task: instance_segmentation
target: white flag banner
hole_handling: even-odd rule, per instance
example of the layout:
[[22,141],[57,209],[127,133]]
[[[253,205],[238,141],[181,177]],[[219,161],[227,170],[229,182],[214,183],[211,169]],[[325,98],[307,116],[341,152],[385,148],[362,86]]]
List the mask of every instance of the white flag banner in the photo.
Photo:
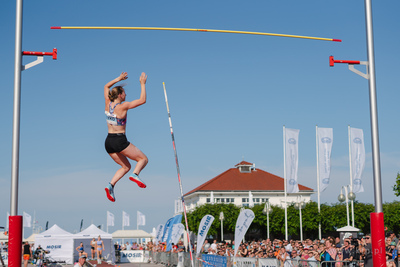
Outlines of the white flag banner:
[[249,206],[250,208],[254,207],[253,194],[252,195],[251,191],[249,191]]
[[298,171],[298,145],[299,129],[291,129],[285,128],[285,151],[286,175],[285,179],[287,193],[298,193],[299,191],[297,175]]
[[33,226],[31,224],[32,220],[31,215],[27,214],[29,213],[23,212],[23,227],[29,227],[29,228]]
[[9,228],[9,217],[10,215],[8,211],[7,213],[7,218],[6,227],[7,231]]
[[240,213],[237,220],[235,228],[235,238],[234,236],[235,243],[235,247],[234,256],[236,256],[240,243],[251,224],[255,216],[253,211],[249,209],[245,209],[240,212]]
[[205,215],[202,219],[199,225],[198,233],[197,238],[197,254],[200,254],[203,244],[207,235],[208,231],[214,220],[214,217],[211,215]]
[[213,191],[211,191],[210,202],[212,205],[214,202],[214,196]]
[[125,212],[123,210],[122,214],[123,220],[123,226],[130,226],[130,219],[129,215]]
[[319,172],[320,192],[322,192],[329,186],[330,180],[331,159],[331,155],[333,140],[333,128],[317,128],[318,142],[318,152]]
[[175,214],[182,213],[183,211],[183,209],[182,200],[180,199],[176,200],[175,201]]
[[184,226],[182,223],[177,223],[179,224],[174,224],[172,228],[171,239],[171,243],[176,244],[178,243],[179,239],[181,236],[183,232],[185,227]]
[[164,224],[159,224],[156,230],[155,242],[153,243],[156,245],[158,245],[158,241],[161,241],[164,230]]
[[365,164],[365,151],[363,129],[351,128],[350,132],[351,148],[351,159],[352,169],[353,189],[353,193],[365,192],[361,180]]
[[108,211],[107,212],[107,226],[114,226],[114,214]]
[[137,226],[142,225],[144,226],[145,224],[145,215],[139,211],[137,211]]

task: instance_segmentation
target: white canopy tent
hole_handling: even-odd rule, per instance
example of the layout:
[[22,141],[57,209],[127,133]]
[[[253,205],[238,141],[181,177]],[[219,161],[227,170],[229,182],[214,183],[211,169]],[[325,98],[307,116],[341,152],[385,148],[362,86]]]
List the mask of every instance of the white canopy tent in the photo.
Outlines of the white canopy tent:
[[82,242],[84,246],[84,250],[88,255],[89,258],[91,258],[91,247],[90,243],[94,237],[96,241],[96,243],[99,236],[103,242],[105,250],[102,252],[103,258],[107,261],[115,262],[115,249],[112,240],[112,235],[99,229],[93,223],[89,227],[78,233],[74,235],[74,259],[77,260],[79,255],[75,248]]
[[0,232],[0,242],[8,242],[8,237],[6,234],[5,236],[3,232]]
[[27,238],[23,240],[24,242],[28,241],[30,243],[34,243],[35,239],[35,238],[37,234],[33,234]]
[[150,238],[154,237],[150,234],[142,230],[118,230],[111,234],[114,239],[126,239],[143,238]]
[[45,250],[47,250],[50,252],[47,256],[51,261],[55,261],[58,263],[73,264],[73,249],[74,251],[73,242],[73,234],[70,233],[64,230],[55,224],[48,230],[36,235],[35,238],[34,248],[36,249],[39,245]]

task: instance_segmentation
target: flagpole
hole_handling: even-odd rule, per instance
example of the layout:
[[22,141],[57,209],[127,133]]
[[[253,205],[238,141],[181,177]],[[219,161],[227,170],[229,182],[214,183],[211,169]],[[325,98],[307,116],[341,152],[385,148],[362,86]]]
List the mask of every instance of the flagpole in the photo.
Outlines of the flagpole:
[[109,225],[108,224],[109,212],[107,211],[106,223],[107,227],[107,234],[109,231],[108,227]]
[[287,241],[288,237],[288,233],[287,218],[287,187],[286,182],[287,184],[286,163],[286,133],[285,124],[283,127],[283,134],[284,152],[284,189],[285,207],[285,238]]
[[[353,182],[352,167],[352,163],[351,146],[351,128],[349,124],[348,127],[348,132],[349,150],[349,160],[350,178],[350,192],[353,192]],[[354,218],[354,201],[355,200],[351,199],[351,203],[352,217],[352,227],[355,227]]]
[[[319,144],[318,129],[318,125],[316,125],[316,149],[317,167],[317,185],[318,195],[317,193],[318,199],[318,211],[319,215],[321,213],[320,208],[320,180],[319,161]],[[321,226],[321,222],[319,220],[318,227],[319,238],[321,241],[322,233]]]

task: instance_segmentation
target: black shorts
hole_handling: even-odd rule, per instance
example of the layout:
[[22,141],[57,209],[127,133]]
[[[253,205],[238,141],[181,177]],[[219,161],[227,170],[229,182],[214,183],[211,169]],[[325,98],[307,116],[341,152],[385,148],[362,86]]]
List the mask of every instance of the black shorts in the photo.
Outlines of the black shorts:
[[109,153],[118,153],[122,151],[129,146],[130,142],[128,142],[126,137],[125,134],[121,133],[114,134],[110,133],[109,133],[105,141],[105,148],[108,154]]

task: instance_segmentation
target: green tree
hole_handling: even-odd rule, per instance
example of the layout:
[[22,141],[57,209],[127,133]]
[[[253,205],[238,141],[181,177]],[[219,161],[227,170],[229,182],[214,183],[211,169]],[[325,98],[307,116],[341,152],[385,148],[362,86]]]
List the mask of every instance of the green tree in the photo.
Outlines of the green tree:
[[396,182],[394,186],[392,188],[395,193],[394,193],[397,197],[400,196],[400,173],[397,173]]

